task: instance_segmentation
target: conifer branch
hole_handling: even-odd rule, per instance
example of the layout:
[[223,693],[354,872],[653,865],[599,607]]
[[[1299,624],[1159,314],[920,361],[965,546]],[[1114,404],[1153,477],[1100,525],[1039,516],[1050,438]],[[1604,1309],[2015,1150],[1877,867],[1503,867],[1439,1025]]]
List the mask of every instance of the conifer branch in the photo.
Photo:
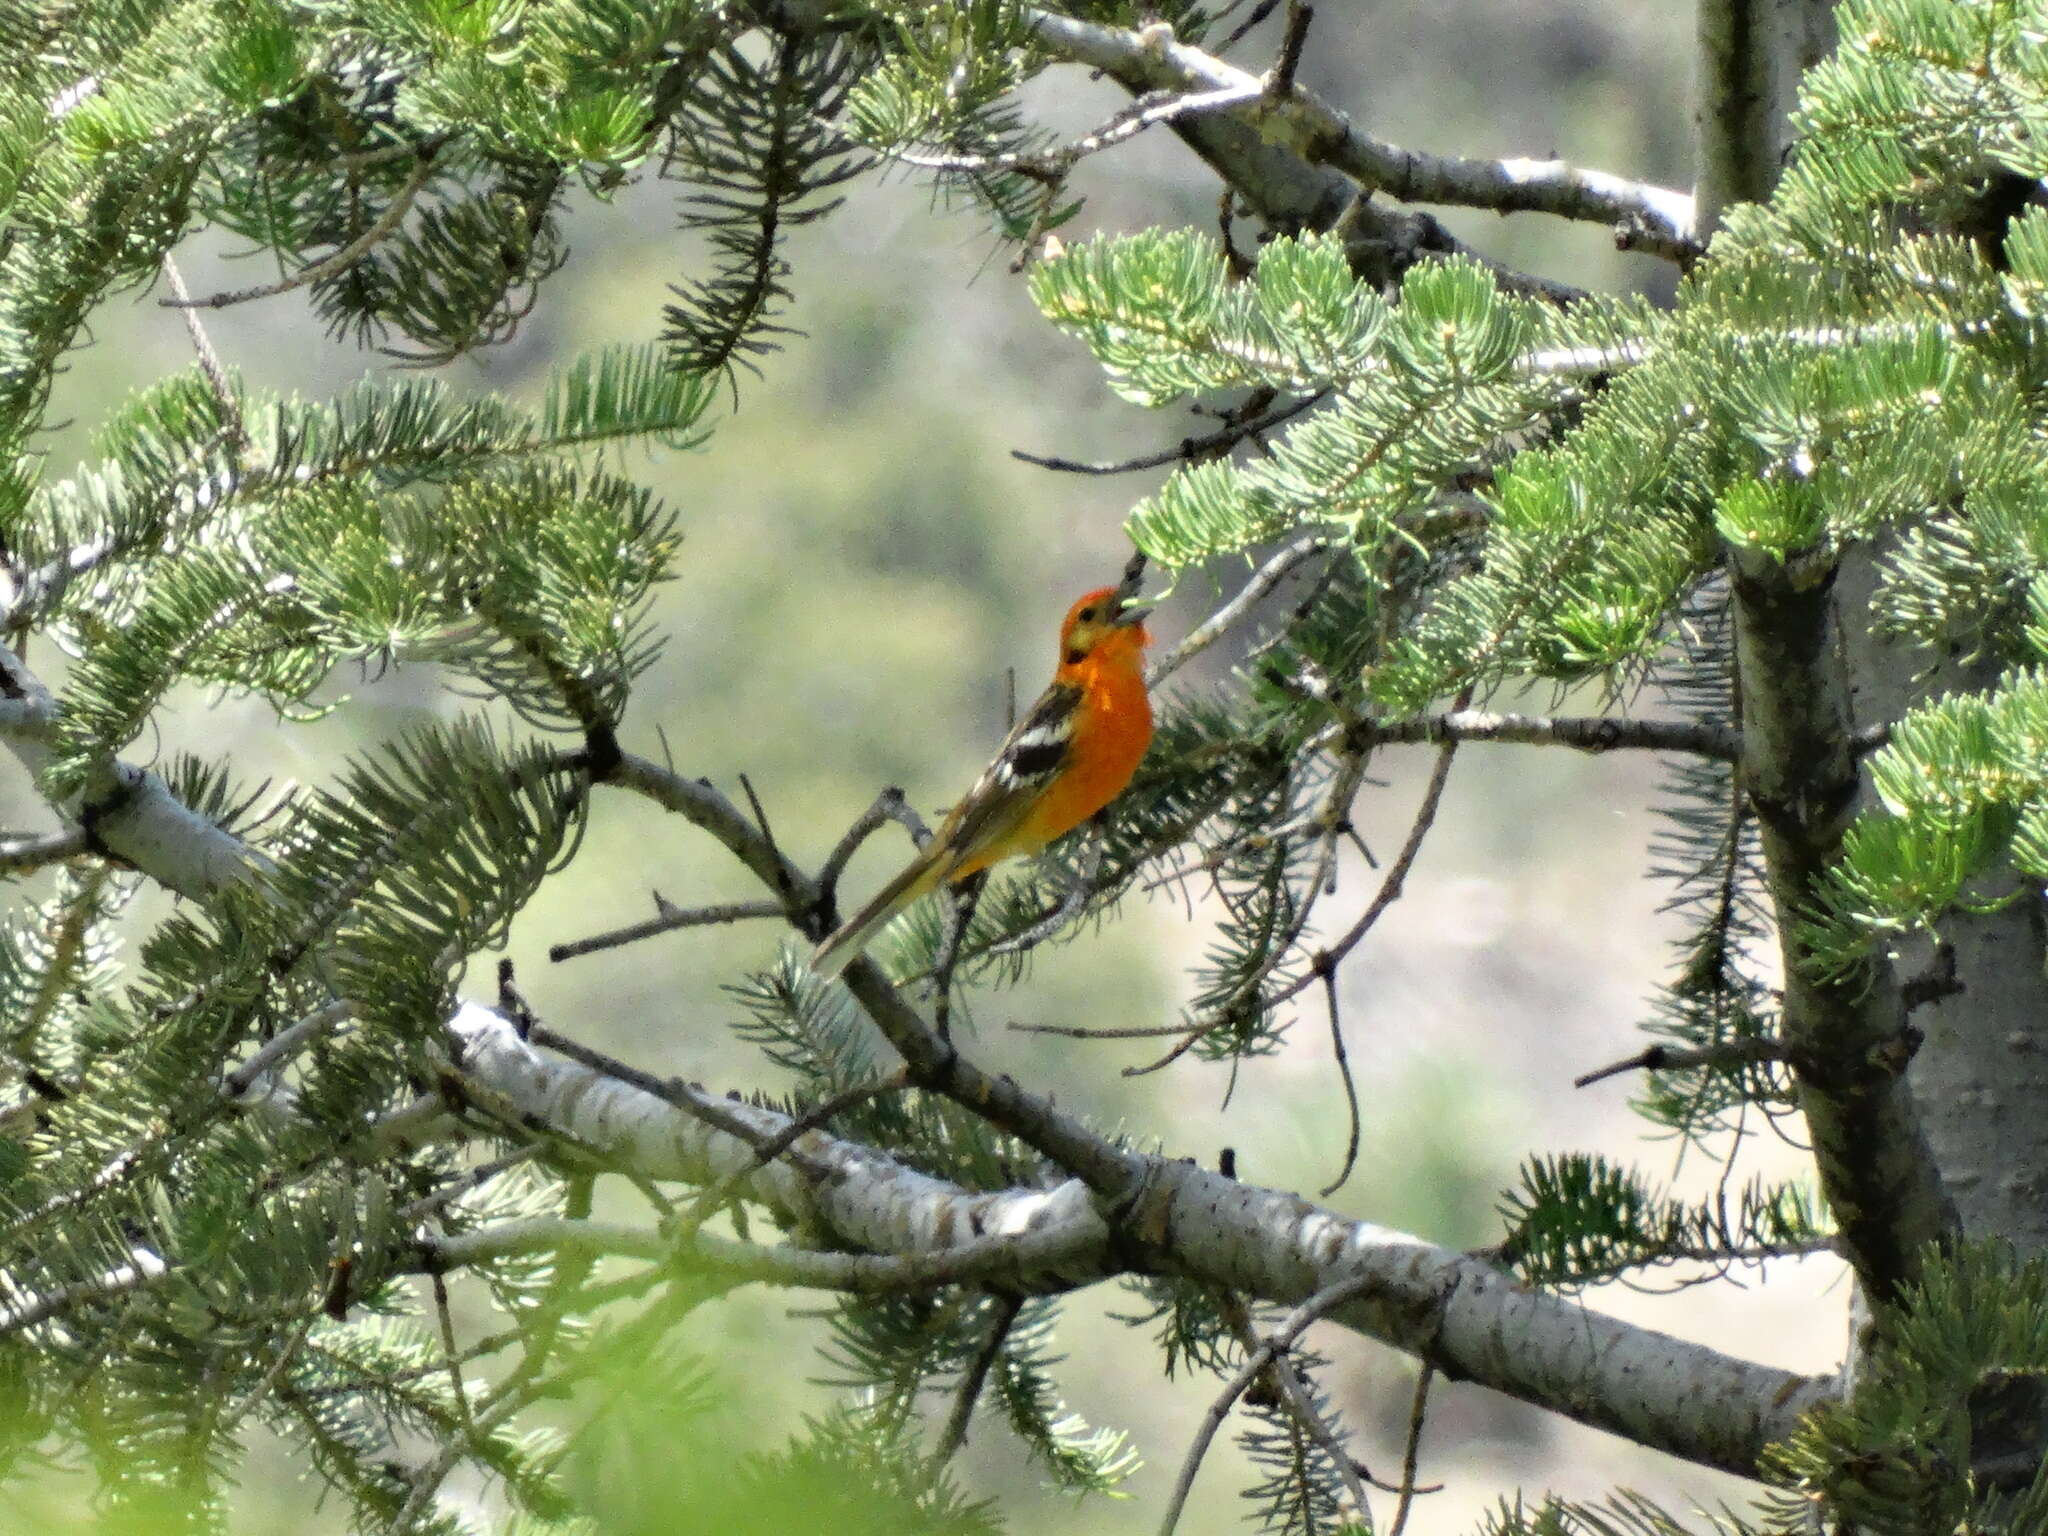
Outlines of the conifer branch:
[[1419,1468],[1419,1449],[1430,1389],[1435,1375],[1434,1363],[1426,1359],[1420,1363],[1410,1411],[1403,1453],[1401,1480],[1395,1512],[1388,1529],[1388,1536],[1403,1536],[1416,1495],[1440,1491],[1442,1484],[1419,1485],[1417,1480]]
[[[1424,1347],[1469,1374],[1537,1402],[1570,1397],[1570,1411],[1604,1423],[1610,1402],[1627,1432],[1681,1454],[1746,1471],[1762,1443],[1819,1389],[1796,1378],[1699,1352],[1668,1358],[1657,1379],[1690,1380],[1690,1367],[1715,1373],[1749,1410],[1728,1427],[1720,1401],[1712,1424],[1682,1403],[1645,1404],[1638,1355],[1617,1348],[1639,1332],[1510,1287],[1505,1296],[1484,1267],[1444,1254],[1432,1270],[1413,1261],[1427,1246],[1398,1238],[1391,1272],[1369,1261],[1372,1228],[1339,1222],[1359,1233],[1377,1304],[1349,1322],[1405,1347]],[[1055,1251],[1066,1284],[1102,1272],[1108,1232],[1082,1186],[934,1200],[947,1186],[821,1134],[804,1138],[802,1159],[781,1158],[747,1177],[750,1195],[824,1216],[844,1239],[887,1252],[944,1246],[964,1233],[1012,1234],[1082,1224],[1094,1232],[1093,1249],[1065,1246],[1076,1227],[1027,1250],[1034,1262]],[[1111,1147],[1006,1079],[990,1079],[949,1053],[949,1063],[927,1057],[924,1065],[949,1093],[1052,1152],[1178,1213],[1155,1231],[1208,1231],[1210,1241],[1173,1249],[1173,1261],[1200,1277],[1285,1301],[1294,1295],[1305,1254],[1286,1255],[1305,1241],[1329,1264],[1336,1250],[1292,1220],[1278,1221],[1257,1202],[1283,1197],[1262,1191],[1249,1207],[1242,1186],[1209,1187],[1193,1169]],[[634,1163],[649,1177],[712,1178],[755,1154],[750,1140],[726,1141],[702,1119],[640,1089],[543,1056],[496,1013],[466,1003],[449,1024],[458,1070],[564,1134]],[[628,758],[623,774],[721,838],[769,883],[801,894],[806,881],[772,853],[759,829],[717,792]],[[1401,1290],[1430,1274],[1454,1298],[1491,1294],[1496,1305],[1537,1309],[1511,1335],[1545,1343],[1526,1364],[1497,1358],[1498,1316],[1474,1328]],[[917,1047],[898,1016],[909,1011],[871,965],[848,975],[870,1013]],[[785,1117],[718,1099],[715,1109],[772,1135]],[[1585,1373],[1603,1371],[1614,1361],[1639,1384],[1632,1390],[1595,1390]],[[911,1270],[854,1266],[838,1273],[856,1283],[884,1274],[893,1283]],[[761,1261],[786,1273],[823,1277],[824,1271],[799,1258]],[[1654,1351],[1691,1348],[1644,1334],[1638,1347]],[[732,1262],[756,1263],[760,1255],[735,1250]],[[847,1175],[815,1176],[837,1166]]]
[[[811,1218],[845,1243],[879,1255],[937,1254],[980,1239],[1040,1234],[1015,1250],[1048,1270],[1036,1283],[1078,1284],[1120,1269],[1098,1198],[1113,1198],[1119,1231],[1170,1235],[1149,1260],[1194,1278],[1285,1304],[1335,1282],[1363,1278],[1359,1296],[1336,1319],[1501,1390],[1703,1463],[1752,1474],[1762,1445],[1783,1435],[1828,1386],[1689,1346],[1517,1286],[1482,1262],[1306,1206],[1294,1195],[1256,1189],[1111,1143],[1007,1077],[989,1077],[938,1038],[870,961],[847,971],[854,998],[903,1054],[913,1074],[1083,1177],[1058,1188],[971,1195],[904,1168],[878,1152],[813,1132],[784,1155],[746,1176],[747,1196]],[[452,1067],[484,1103],[499,1099],[553,1131],[647,1177],[706,1182],[748,1162],[788,1118],[671,1083],[661,1094],[545,1054],[493,1011],[466,1002],[448,1022]],[[614,777],[711,832],[765,882],[800,924],[813,887],[745,814],[709,786],[627,755]],[[119,850],[151,876],[187,868],[216,839],[235,839],[181,808]],[[1,671],[0,717],[34,718],[18,661]],[[400,1113],[408,1137],[427,1133],[445,1109],[429,1096]],[[731,1259],[822,1277],[804,1256],[771,1260],[737,1249]],[[854,1268],[840,1272],[854,1282],[885,1273],[893,1284],[916,1266]],[[750,1129],[743,1138],[713,1128],[718,1119]],[[935,1256],[926,1277],[949,1273]],[[702,1100],[686,1113],[677,1099]]]
[[980,1397],[990,1369],[1000,1354],[1022,1309],[1023,1298],[1005,1293],[996,1298],[996,1310],[983,1346],[978,1350],[963,1375],[945,1426],[940,1435],[932,1457],[933,1466],[944,1465],[965,1444],[973,1412]]

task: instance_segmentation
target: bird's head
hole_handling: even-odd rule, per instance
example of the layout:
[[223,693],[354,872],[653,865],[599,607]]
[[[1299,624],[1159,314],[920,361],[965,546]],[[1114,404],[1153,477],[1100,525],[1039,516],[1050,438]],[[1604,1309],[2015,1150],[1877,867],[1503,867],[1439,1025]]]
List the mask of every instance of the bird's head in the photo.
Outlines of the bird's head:
[[1128,582],[1121,586],[1100,588],[1081,597],[1069,611],[1061,629],[1061,667],[1078,667],[1091,660],[1122,659],[1134,662],[1150,639],[1144,623],[1150,609],[1132,602],[1135,584]]

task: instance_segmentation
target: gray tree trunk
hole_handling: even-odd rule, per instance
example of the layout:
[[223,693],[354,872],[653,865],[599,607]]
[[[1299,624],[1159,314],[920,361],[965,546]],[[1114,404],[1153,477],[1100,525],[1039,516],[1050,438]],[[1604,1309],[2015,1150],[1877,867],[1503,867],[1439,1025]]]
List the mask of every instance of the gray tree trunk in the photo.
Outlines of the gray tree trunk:
[[[2008,904],[1983,914],[1961,913],[1944,922],[1940,936],[1953,954],[1953,980],[1932,939],[1915,939],[1901,946],[1898,965],[1911,990],[1930,996],[1910,1016],[1925,1037],[1910,1070],[1922,1124],[1966,1236],[2005,1238],[2024,1256],[2048,1251],[2048,1013],[2048,933],[2040,891],[2027,890]],[[1868,630],[1867,617],[1883,551],[1865,550],[1846,561],[1837,587],[1856,724],[1860,728],[1894,721],[1909,708],[1951,692],[1980,692],[1992,685],[2001,669],[1998,657],[1932,654],[1881,642]]]
[[1802,73],[1832,49],[1835,37],[1831,0],[1699,0],[1696,29],[1698,61],[1695,118],[1697,227],[1703,239],[1712,232],[1729,204],[1765,199],[1775,184],[1794,140],[1790,119]]

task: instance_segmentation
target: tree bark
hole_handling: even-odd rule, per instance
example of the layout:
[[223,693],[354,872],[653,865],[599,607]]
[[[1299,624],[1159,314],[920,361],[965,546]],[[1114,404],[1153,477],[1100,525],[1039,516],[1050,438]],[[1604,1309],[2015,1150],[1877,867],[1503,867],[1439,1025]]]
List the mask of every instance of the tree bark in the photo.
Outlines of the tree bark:
[[[2000,1237],[2026,1256],[2048,1253],[2048,1016],[2048,932],[2038,891],[1988,913],[1958,912],[1942,921],[1943,955],[1930,937],[1900,945],[1898,968],[1907,979],[1921,978],[1924,998],[1911,1017],[1924,1036],[1911,1070],[1928,1140],[1967,1237]],[[1949,693],[1987,691],[2003,669],[1997,657],[1931,653],[1885,643],[1864,624],[1847,625],[1845,650],[1854,723],[1861,727],[1892,724],[1910,709]],[[1855,551],[1843,564],[1839,600],[1845,613],[1868,615],[1885,547]]]
[[1790,117],[1802,75],[1834,46],[1835,35],[1831,0],[1700,0],[1697,14],[1696,217],[1701,239],[1712,233],[1729,204],[1768,198],[1795,141]]

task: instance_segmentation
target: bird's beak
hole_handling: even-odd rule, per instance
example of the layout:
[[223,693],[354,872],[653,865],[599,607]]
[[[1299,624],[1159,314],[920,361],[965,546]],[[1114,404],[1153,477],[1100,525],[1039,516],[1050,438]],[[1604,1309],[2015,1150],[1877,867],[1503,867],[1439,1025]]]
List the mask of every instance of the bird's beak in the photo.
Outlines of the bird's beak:
[[1123,628],[1142,623],[1153,611],[1150,605],[1123,606],[1117,616],[1111,622],[1111,627]]

